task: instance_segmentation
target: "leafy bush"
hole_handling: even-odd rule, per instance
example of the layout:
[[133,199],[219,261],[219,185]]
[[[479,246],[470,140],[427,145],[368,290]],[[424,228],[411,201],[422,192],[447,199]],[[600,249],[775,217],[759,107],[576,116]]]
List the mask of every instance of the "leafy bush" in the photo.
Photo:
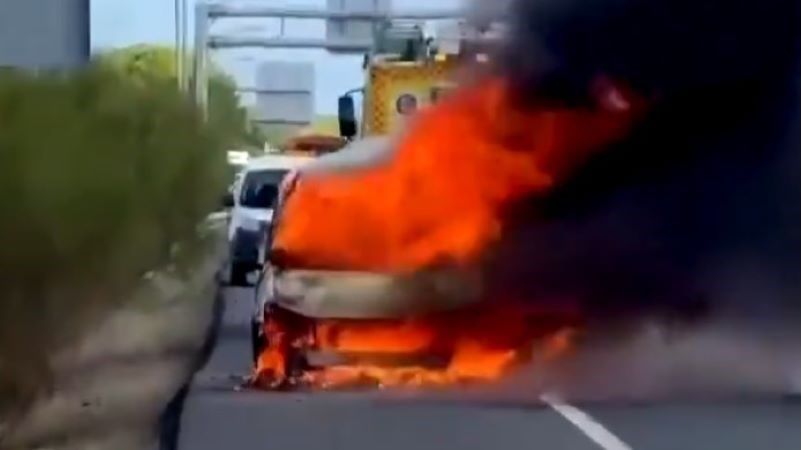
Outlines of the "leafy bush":
[[[240,105],[234,80],[211,62],[208,88],[209,98],[209,122],[220,135],[227,147],[233,148],[242,147],[263,148],[265,138],[258,128],[250,125],[248,119],[248,111]],[[162,46],[142,44],[117,49],[100,54],[97,58],[97,63],[109,70],[130,78],[136,83],[145,84],[163,82],[176,83],[175,53],[173,48]]]
[[49,382],[48,356],[76,337],[79,332],[126,299],[148,271],[174,262],[176,248],[192,248],[198,241],[197,225],[213,210],[224,187],[226,173],[224,140],[229,130],[221,130],[213,123],[205,125],[188,99],[176,90],[174,78],[138,80],[100,63],[80,73],[28,75],[6,71],[0,74],[0,234],[3,243],[0,247],[0,407],[28,399]]

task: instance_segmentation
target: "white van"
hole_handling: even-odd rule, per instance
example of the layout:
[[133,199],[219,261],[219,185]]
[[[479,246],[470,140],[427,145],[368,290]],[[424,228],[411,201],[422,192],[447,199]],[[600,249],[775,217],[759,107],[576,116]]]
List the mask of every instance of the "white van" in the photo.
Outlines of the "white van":
[[248,286],[248,274],[260,269],[265,261],[267,231],[272,218],[280,184],[284,177],[291,171],[299,168],[315,158],[309,156],[287,155],[267,155],[249,159],[243,170],[238,174],[229,194],[225,201],[225,206],[231,209],[228,226],[229,255],[228,262],[228,276],[230,284],[238,286]]

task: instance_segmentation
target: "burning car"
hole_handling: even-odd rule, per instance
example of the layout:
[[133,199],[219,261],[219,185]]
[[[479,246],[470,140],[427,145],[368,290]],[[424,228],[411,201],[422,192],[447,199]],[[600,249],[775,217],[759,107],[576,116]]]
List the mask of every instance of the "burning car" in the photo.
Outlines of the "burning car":
[[[626,131],[638,113],[634,102],[609,85],[597,105],[580,108],[545,108],[522,111],[513,108],[503,80],[486,79],[463,88],[434,107],[418,113],[404,134],[363,140],[296,170],[283,184],[272,229],[270,261],[259,290],[262,337],[257,339],[255,384],[272,388],[302,385],[329,387],[368,383],[396,385],[435,385],[496,379],[520,363],[563,349],[582,317],[569,299],[522,300],[487,276],[493,247],[503,234],[505,223],[517,200],[545,193],[579,161]],[[501,108],[508,120],[502,123],[487,120]],[[574,126],[582,134],[570,134]],[[605,101],[613,93],[614,103]]]
[[[271,229],[271,249],[262,291],[263,342],[258,351],[253,383],[266,388],[341,386],[369,382],[384,385],[436,385],[497,379],[526,361],[541,360],[570,349],[572,335],[586,329],[585,319],[594,314],[619,317],[625,308],[699,302],[756,309],[758,295],[742,296],[726,286],[733,277],[717,277],[738,254],[757,266],[763,255],[787,273],[797,268],[797,216],[775,178],[793,187],[783,169],[798,157],[786,136],[796,129],[788,100],[797,94],[797,3],[777,1],[773,7],[756,8],[750,3],[719,2],[721,8],[696,8],[691,1],[516,2],[511,38],[503,40],[503,62],[492,70],[478,71],[441,99],[403,119],[401,134],[375,141],[353,143],[351,148],[302,169],[283,185],[278,216]],[[373,131],[386,122],[365,120],[363,130]],[[759,33],[741,33],[750,24],[760,24]],[[353,137],[355,122],[340,127]],[[773,297],[791,304],[789,294]]]

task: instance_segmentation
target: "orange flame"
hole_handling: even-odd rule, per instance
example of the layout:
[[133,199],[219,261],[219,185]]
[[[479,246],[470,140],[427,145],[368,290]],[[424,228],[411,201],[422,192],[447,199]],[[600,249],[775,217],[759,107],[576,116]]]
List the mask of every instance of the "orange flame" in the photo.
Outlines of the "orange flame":
[[297,264],[305,266],[393,271],[415,270],[442,261],[467,262],[479,255],[503,231],[500,219],[504,207],[521,198],[544,193],[594,152],[625,133],[632,122],[635,108],[619,111],[580,109],[519,109],[512,104],[511,94],[502,80],[492,79],[455,93],[438,104],[420,112],[398,143],[396,153],[391,161],[379,167],[343,174],[310,175],[302,179],[285,206],[284,216],[293,218],[277,228],[274,247],[284,250]]
[[[283,219],[276,231],[273,246],[287,256],[286,260],[292,267],[409,272],[445,262],[470,265],[503,233],[502,214],[516,200],[545,194],[593,154],[627,133],[640,111],[638,103],[607,83],[596,108],[543,107],[519,108],[513,100],[514,94],[503,79],[486,79],[453,93],[436,105],[419,112],[399,141],[394,156],[382,166],[345,173],[309,174],[302,177],[284,206]],[[424,351],[435,352],[444,345],[451,353],[446,368],[430,369],[416,366],[389,369],[368,363],[336,367],[305,374],[305,381],[317,386],[337,386],[367,379],[390,385],[437,385],[469,380],[496,379],[522,360],[529,359],[536,347],[542,359],[566,352],[572,336],[567,325],[542,329],[529,323],[539,312],[514,307],[516,303],[492,300],[477,310],[445,317],[426,317],[391,323],[372,321],[361,322],[327,321],[306,324],[290,338],[284,338],[284,329],[258,362],[257,375],[280,373],[291,341],[296,340],[339,351],[398,353]]]
[[[502,309],[493,304],[462,312],[392,321],[327,320],[315,322],[308,320],[302,325],[297,322],[300,318],[285,312],[273,316],[266,326],[272,337],[271,344],[259,359],[256,370],[256,379],[262,387],[275,388],[297,383],[328,389],[369,385],[384,387],[400,386],[427,387],[497,380],[513,368],[534,359],[546,361],[569,352],[575,334],[573,326],[579,318],[567,310],[559,311],[558,321],[542,321],[537,325],[531,323],[532,318],[542,314],[535,311],[526,311],[507,303]],[[340,364],[306,372],[294,377],[288,372],[287,364],[301,346],[322,351],[332,350],[342,355],[380,355],[385,359],[400,358],[422,354],[445,357],[444,365],[428,367],[419,363],[385,364],[357,360],[348,364]]]

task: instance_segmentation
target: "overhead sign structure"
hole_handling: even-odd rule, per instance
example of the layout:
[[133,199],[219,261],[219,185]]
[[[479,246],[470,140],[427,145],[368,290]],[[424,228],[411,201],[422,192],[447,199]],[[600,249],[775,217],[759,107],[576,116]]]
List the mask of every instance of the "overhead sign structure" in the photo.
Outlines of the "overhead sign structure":
[[[203,112],[207,115],[208,97],[208,49],[252,47],[269,48],[318,48],[337,53],[365,53],[374,46],[375,27],[383,26],[388,20],[403,20],[418,21],[451,19],[464,16],[462,10],[392,11],[392,0],[327,0],[327,10],[284,7],[276,7],[254,4],[247,5],[200,1],[196,2],[194,61],[194,97]],[[318,19],[326,21],[326,39],[278,37],[265,38],[259,37],[231,37],[210,35],[209,27],[213,20],[225,18],[251,18],[255,17],[285,19]],[[300,104],[299,100],[286,100],[293,108]],[[275,102],[279,94],[272,95],[268,94],[270,103]],[[268,102],[267,97],[262,97],[262,102]],[[295,115],[302,116],[298,109]]]
[[314,118],[315,66],[310,62],[268,61],[259,65],[256,75],[256,87],[254,91],[256,96],[255,121],[265,124],[284,124],[304,126],[310,124]]
[[[328,18],[326,22],[326,39],[333,42],[340,41],[370,42],[374,39],[376,26],[380,25],[374,20],[368,20],[361,18],[356,19]],[[327,0],[327,11],[353,15],[364,14],[389,14],[392,6],[392,0]],[[329,51],[337,52],[337,48]]]

